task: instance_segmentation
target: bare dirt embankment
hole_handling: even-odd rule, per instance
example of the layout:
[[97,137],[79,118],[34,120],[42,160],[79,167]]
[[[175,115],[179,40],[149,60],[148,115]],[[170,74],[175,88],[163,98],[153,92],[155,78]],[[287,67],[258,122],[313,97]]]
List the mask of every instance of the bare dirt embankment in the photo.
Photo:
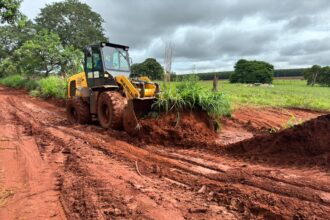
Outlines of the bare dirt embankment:
[[273,160],[282,161],[283,163],[302,164],[308,164],[311,166],[322,166],[330,168],[330,114],[316,118],[305,123],[304,123],[271,135],[263,135],[226,147],[226,151],[233,155],[240,155],[246,157],[255,158],[255,157]]
[[[251,110],[234,112],[234,118],[225,120],[220,134],[216,136],[206,134],[206,141],[204,145],[203,133],[196,130],[195,139],[186,146],[178,144],[165,133],[165,142],[142,141],[131,138],[123,132],[105,131],[96,125],[85,126],[67,124],[64,109],[28,96],[23,92],[0,87],[1,154],[0,203],[0,219],[67,219],[234,219],[326,219],[330,212],[329,167],[316,163],[283,163],[285,152],[296,155],[307,160],[315,155],[287,150],[289,145],[295,143],[301,147],[294,139],[298,139],[312,150],[318,143],[316,138],[313,142],[313,133],[317,134],[321,122],[327,128],[327,121],[321,118],[286,132],[290,133],[289,138],[280,138],[281,133],[270,136],[262,136],[227,147],[223,146],[262,134],[276,125],[280,126],[291,118],[291,114],[278,109],[278,121],[273,122],[262,115],[257,116],[259,125],[254,124],[256,116],[247,117]],[[318,117],[321,113],[290,109],[291,113],[296,111],[302,114],[295,114],[303,120]],[[150,125],[151,132],[157,129],[158,123],[170,134],[173,128],[160,122],[153,121]],[[203,126],[197,117],[189,131]],[[273,109],[263,109],[266,115],[277,111]],[[327,131],[322,132],[319,137],[328,137]],[[188,125],[194,116],[187,116]],[[257,129],[260,124],[267,129]],[[271,142],[275,136],[279,141]],[[308,132],[307,136],[299,132]],[[185,129],[183,123],[180,129]],[[158,135],[161,130],[152,135]],[[318,151],[319,156],[324,153]]]
[[217,133],[211,127],[212,123],[208,116],[206,112],[199,112],[186,111],[182,112],[176,113],[171,113],[165,114],[163,113],[156,117],[149,117],[143,118],[139,120],[141,127],[140,131],[132,137],[130,141],[134,142],[139,145],[144,144],[151,144],[172,145],[179,146],[184,148],[188,148],[193,147],[197,145],[204,144],[214,143],[217,138]]

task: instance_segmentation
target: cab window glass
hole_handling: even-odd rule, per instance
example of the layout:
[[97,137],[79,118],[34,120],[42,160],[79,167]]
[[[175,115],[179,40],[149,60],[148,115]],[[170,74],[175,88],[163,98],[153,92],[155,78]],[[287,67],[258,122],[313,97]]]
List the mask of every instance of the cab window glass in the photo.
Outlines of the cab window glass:
[[86,68],[87,72],[93,71],[92,70],[93,65],[92,62],[92,57],[87,57],[86,64]]
[[93,53],[93,70],[96,71],[101,71],[101,63],[100,54],[98,53]]
[[128,53],[124,49],[109,47],[105,47],[103,48],[103,52],[105,59],[104,65],[105,64],[104,68],[107,70],[123,71],[127,72],[131,71],[129,70],[128,57]]
[[112,67],[115,69],[119,69],[120,65],[119,67],[119,55],[118,51],[115,51],[113,54],[113,58]]

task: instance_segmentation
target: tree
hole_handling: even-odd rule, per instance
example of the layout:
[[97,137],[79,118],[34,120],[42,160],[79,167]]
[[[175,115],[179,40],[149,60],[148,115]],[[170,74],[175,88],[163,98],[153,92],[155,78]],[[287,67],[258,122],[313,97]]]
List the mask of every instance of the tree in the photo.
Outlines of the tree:
[[19,19],[21,15],[19,11],[20,3],[21,5],[22,0],[1,0],[0,3],[0,22],[3,23],[7,22],[9,23],[13,23]]
[[67,47],[63,47],[60,40],[59,36],[46,30],[42,30],[31,40],[26,41],[23,46],[16,50],[13,55],[12,60],[17,63],[17,70],[19,73],[23,73],[27,75],[33,75],[38,74],[47,76],[51,73],[65,73],[71,70],[73,71],[77,70],[80,65],[80,61],[82,58],[82,54],[79,50],[75,49],[71,46]]
[[26,21],[24,26],[23,27],[17,24],[15,24],[0,26],[0,61],[12,55],[14,51],[20,47],[28,40],[32,39],[36,32],[34,25],[31,21]]
[[65,75],[69,75],[76,74],[76,73],[84,71],[83,68],[82,63],[84,56],[83,52],[81,50],[77,49],[76,49],[72,46],[68,46],[70,47],[65,47],[61,54],[62,56],[62,60],[60,64],[61,73],[65,76]]
[[305,70],[304,75],[305,79],[307,80],[307,84],[313,86],[316,84],[318,84],[324,86],[330,86],[330,66],[322,67],[318,65],[313,65],[312,67]]
[[311,68],[307,69],[304,73],[304,78],[307,80],[307,84],[313,86],[319,81],[319,79],[322,67],[318,65],[313,65]]
[[328,66],[324,67],[321,70],[321,72],[318,83],[321,85],[325,86],[329,86],[330,88],[330,67]]
[[35,20],[39,29],[46,29],[50,31],[59,35],[62,43],[64,46],[71,45],[78,49],[83,49],[86,45],[97,42],[109,40],[104,35],[102,26],[103,20],[101,16],[97,13],[91,10],[91,7],[84,3],[82,3],[77,0],[67,0],[62,2],[53,3],[49,5],[42,9],[41,8],[41,12]]
[[147,58],[143,63],[135,64],[134,63],[131,67],[131,70],[133,75],[142,76],[147,76],[153,80],[161,80],[164,74],[164,70],[162,66],[158,63],[156,59],[152,58]]
[[235,72],[231,74],[230,78],[230,82],[233,83],[272,83],[274,72],[274,66],[266,62],[260,61],[250,61],[244,60],[242,59],[237,62],[235,66]]
[[17,64],[13,59],[12,57],[9,57],[1,61],[0,66],[0,77],[2,77],[10,75],[14,75],[19,73]]

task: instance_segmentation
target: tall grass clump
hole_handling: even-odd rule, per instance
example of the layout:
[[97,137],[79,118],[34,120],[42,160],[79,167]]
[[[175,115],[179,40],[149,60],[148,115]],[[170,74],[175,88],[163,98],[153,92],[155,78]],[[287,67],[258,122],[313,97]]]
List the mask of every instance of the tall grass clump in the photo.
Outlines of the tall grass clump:
[[29,91],[36,90],[39,88],[39,82],[37,80],[31,79],[26,79],[24,86],[24,90],[25,89]]
[[207,112],[209,116],[215,119],[219,119],[223,116],[230,116],[232,111],[230,103],[228,97],[224,93],[218,92],[213,92],[208,89],[203,87],[199,82],[197,76],[191,76],[174,85],[164,85],[162,93],[158,100],[156,102],[154,106],[158,109],[168,112],[179,112],[186,109],[195,110],[203,110]]
[[51,77],[44,78],[39,81],[40,89],[40,93],[43,98],[48,98],[52,97],[60,99],[64,99],[66,95],[67,84],[65,80],[60,77],[56,76],[49,76]]
[[12,76],[8,76],[4,78],[0,79],[0,84],[10,87],[15,88],[24,88],[24,86],[27,81],[28,80],[24,77],[20,75],[10,75]]

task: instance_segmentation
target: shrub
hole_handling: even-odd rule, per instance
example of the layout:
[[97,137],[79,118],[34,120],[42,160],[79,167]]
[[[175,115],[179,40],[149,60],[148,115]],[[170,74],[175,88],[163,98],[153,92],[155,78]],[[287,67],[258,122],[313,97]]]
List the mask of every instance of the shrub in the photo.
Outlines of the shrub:
[[231,106],[229,101],[226,95],[222,93],[218,92],[216,93],[202,87],[198,82],[198,77],[192,76],[179,83],[175,86],[165,86],[163,91],[161,95],[157,101],[154,106],[159,109],[169,112],[170,111],[179,112],[186,109],[197,110],[199,109],[207,112],[209,116],[215,119],[219,119],[223,116],[227,116],[231,115]]
[[31,90],[29,94],[34,97],[36,97],[40,96],[40,91],[38,90]]
[[38,81],[37,81],[33,79],[30,79],[26,80],[26,81],[24,85],[24,88],[29,91],[36,90],[39,86],[39,85]]
[[235,71],[230,77],[230,82],[233,83],[272,83],[274,74],[274,68],[271,64],[261,61],[254,61],[240,60],[236,63],[235,67]]
[[40,89],[41,96],[45,98],[49,98],[51,97],[63,99],[66,97],[66,92],[67,84],[65,80],[57,76],[49,76],[51,77],[44,78],[39,81]]
[[24,88],[24,86],[27,81],[23,76],[19,75],[12,75],[1,79],[0,82],[0,84],[2,84],[9,87],[18,88]]

